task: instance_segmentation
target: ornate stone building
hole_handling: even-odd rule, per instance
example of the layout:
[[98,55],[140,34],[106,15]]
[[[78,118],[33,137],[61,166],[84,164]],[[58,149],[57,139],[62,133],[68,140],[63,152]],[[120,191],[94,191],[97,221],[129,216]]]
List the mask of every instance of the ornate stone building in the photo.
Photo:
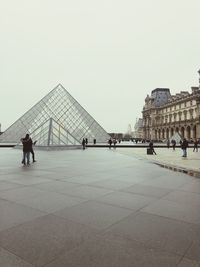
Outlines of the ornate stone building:
[[[157,88],[151,92],[151,96],[147,95],[143,109],[142,113],[143,115],[143,138],[146,139],[160,140],[169,139],[173,137],[175,133],[179,133],[179,135],[183,138],[191,139],[200,138],[200,77],[199,80],[199,87],[191,87],[191,93],[186,91],[182,91],[175,95],[171,95],[169,88]],[[200,76],[200,69],[198,72]]]

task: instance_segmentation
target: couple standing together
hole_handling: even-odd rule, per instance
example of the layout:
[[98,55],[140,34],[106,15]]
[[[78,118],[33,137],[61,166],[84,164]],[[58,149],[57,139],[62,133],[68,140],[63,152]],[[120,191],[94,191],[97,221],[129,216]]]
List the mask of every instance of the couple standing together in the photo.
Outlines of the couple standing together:
[[26,134],[25,138],[21,138],[21,141],[23,145],[23,155],[22,164],[27,165],[25,164],[29,165],[30,163],[30,153],[32,154],[32,158],[33,162],[36,162],[35,157],[35,155],[33,149],[33,144],[35,145],[37,141],[34,142],[34,144],[32,140],[29,135],[30,134]]

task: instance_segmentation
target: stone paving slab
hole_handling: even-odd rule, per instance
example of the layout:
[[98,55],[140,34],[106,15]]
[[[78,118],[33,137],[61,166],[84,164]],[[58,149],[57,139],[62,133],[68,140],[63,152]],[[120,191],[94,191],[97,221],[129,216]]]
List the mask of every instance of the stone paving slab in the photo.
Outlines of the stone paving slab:
[[[75,266],[100,267],[200,267],[200,219],[199,215],[200,197],[200,180],[185,174],[162,168],[152,163],[152,157],[143,156],[134,152],[129,148],[124,149],[90,148],[85,150],[49,151],[36,151],[37,162],[28,166],[21,166],[22,151],[16,149],[0,148],[0,266],[5,267],[71,267]],[[170,150],[165,153],[165,157],[178,156],[181,162],[181,156]],[[165,160],[163,155],[161,160]]]
[[26,262],[20,258],[16,256],[8,251],[4,249],[0,248],[0,266],[5,267],[33,267],[33,265]]

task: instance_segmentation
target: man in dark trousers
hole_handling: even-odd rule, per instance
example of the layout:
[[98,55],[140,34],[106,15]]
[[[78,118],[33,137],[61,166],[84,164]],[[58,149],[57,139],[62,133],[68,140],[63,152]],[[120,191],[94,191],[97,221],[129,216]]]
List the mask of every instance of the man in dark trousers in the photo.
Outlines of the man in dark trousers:
[[32,147],[30,152],[32,155],[32,159],[33,163],[36,162],[35,158],[35,154],[33,150],[33,145],[35,145],[37,141],[36,141],[32,143]]
[[88,141],[87,137],[86,139],[85,137],[85,145],[87,148]]
[[82,146],[83,150],[85,150],[86,142],[84,138],[83,138],[82,142]]
[[112,141],[111,137],[108,141],[109,147],[109,149],[111,149]]
[[170,140],[168,138],[167,143],[167,147],[169,150],[170,146]]
[[182,157],[187,157],[187,153],[188,141],[184,138],[182,144],[181,145],[182,151],[183,149],[183,153]]
[[170,141],[172,142],[173,152],[175,149],[176,145],[176,141],[174,140]]
[[197,153],[198,151],[198,142],[196,138],[194,142],[193,152],[195,152],[195,149]]
[[149,148],[150,148],[153,154],[157,155],[154,149],[153,142],[151,139],[149,143]]
[[32,140],[29,135],[30,134],[26,134],[25,138],[22,138],[21,141],[23,145],[23,155],[22,164],[27,165],[25,164],[29,165],[30,163],[30,153],[32,149]]
[[116,149],[117,140],[114,138],[113,140],[114,148]]

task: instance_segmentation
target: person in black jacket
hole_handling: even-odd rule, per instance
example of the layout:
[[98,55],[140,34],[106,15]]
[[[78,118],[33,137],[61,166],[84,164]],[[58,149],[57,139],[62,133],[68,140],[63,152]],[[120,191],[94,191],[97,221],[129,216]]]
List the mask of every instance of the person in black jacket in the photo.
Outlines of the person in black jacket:
[[198,151],[198,142],[196,138],[194,142],[193,152],[195,152],[195,149],[197,153]]
[[182,144],[181,145],[182,151],[183,149],[183,153],[182,157],[187,157],[187,153],[188,141],[184,138]]
[[151,139],[149,143],[149,148],[150,148],[153,154],[157,155],[154,149],[153,142]]
[[32,142],[32,147],[30,152],[32,155],[32,159],[33,163],[36,162],[35,158],[35,154],[33,149],[33,145],[35,145],[37,141],[37,140],[34,142]]
[[173,140],[170,142],[172,143],[173,151],[175,150],[176,146],[176,142],[177,141]]
[[88,138],[85,138],[85,146],[87,147],[88,142]]
[[167,147],[169,150],[170,146],[170,140],[168,138],[167,143]]
[[108,141],[109,147],[109,149],[111,149],[112,141],[111,137]]
[[83,150],[85,150],[86,144],[85,138],[83,138],[82,142],[82,146]]
[[21,141],[23,145],[23,155],[22,164],[27,165],[25,164],[29,165],[30,163],[30,153],[32,149],[32,143],[33,143],[31,138],[30,138],[29,134],[26,134],[25,138],[22,138]]

